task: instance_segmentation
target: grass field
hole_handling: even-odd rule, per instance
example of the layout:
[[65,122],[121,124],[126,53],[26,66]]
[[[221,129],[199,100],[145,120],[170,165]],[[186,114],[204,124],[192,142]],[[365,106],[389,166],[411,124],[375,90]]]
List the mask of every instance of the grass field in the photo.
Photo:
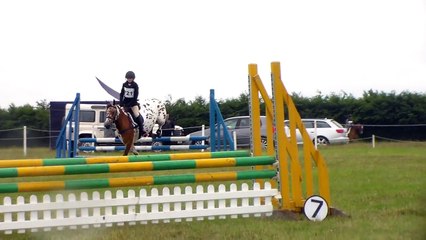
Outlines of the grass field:
[[[115,227],[108,227],[21,234],[6,235],[0,234],[0,239],[112,239],[116,240],[127,239],[274,239],[426,239],[426,143],[378,143],[374,149],[369,144],[358,143],[354,144],[323,147],[320,151],[326,159],[329,171],[332,197],[332,206],[346,213],[349,217],[329,217],[321,222],[311,222],[307,220],[301,220],[295,221],[271,218],[247,218],[207,221],[199,221],[176,223],[166,223]],[[22,150],[16,148],[0,149],[0,159],[22,158]],[[27,158],[39,158],[54,157],[54,152],[43,149],[29,149]],[[1,179],[1,182],[12,181],[9,179]]]

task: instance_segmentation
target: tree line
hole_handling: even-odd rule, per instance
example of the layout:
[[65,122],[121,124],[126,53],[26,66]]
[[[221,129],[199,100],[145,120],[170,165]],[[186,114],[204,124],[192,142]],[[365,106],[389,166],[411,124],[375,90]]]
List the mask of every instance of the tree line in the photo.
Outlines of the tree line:
[[[371,136],[372,134],[389,138],[405,140],[426,140],[426,93],[416,93],[405,91],[398,94],[394,92],[387,93],[382,91],[376,91],[370,90],[364,92],[362,96],[357,98],[350,94],[345,93],[325,95],[320,93],[312,97],[305,97],[297,93],[292,93],[292,98],[302,118],[328,118],[333,119],[344,124],[349,115],[355,123],[365,124],[363,136]],[[179,126],[198,126],[209,123],[209,101],[199,96],[196,100],[186,102],[183,98],[173,102],[167,102],[170,115],[176,122]],[[248,93],[242,93],[239,97],[235,98],[217,101],[224,118],[242,115],[249,115],[249,97]],[[265,115],[265,108],[263,103],[261,103],[261,112]],[[193,131],[189,128],[187,132]]]
[[[369,136],[373,134],[398,139],[426,140],[426,93],[415,93],[406,91],[399,93],[368,90],[364,92],[362,96],[357,98],[350,94],[343,93],[326,95],[320,93],[312,97],[305,97],[297,93],[292,93],[293,100],[302,118],[332,118],[343,124],[350,114],[353,121],[365,125],[364,135]],[[8,109],[0,109],[0,130],[18,128],[25,126],[36,129],[49,129],[49,103],[45,100],[37,102],[35,106],[27,104],[23,106],[10,105]],[[200,96],[188,101],[182,98],[175,101],[167,100],[166,105],[168,112],[177,125],[184,127],[186,134],[198,130],[200,126],[209,124],[209,100]],[[241,115],[249,115],[249,93],[242,93],[237,97],[217,101],[224,118]],[[261,103],[262,114],[265,113],[264,103]],[[394,125],[394,127],[387,127],[383,125]]]

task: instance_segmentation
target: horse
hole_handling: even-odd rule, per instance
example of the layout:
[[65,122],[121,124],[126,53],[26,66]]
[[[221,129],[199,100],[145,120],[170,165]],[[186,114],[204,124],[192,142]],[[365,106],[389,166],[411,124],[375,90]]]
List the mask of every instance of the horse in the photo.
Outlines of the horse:
[[109,129],[113,123],[115,124],[117,129],[118,135],[120,139],[125,146],[125,148],[123,156],[127,156],[130,151],[135,155],[139,155],[135,148],[134,144],[137,140],[138,133],[136,132],[138,131],[130,115],[126,112],[125,112],[123,108],[118,105],[114,104],[108,104],[106,112],[106,119],[104,123],[105,128]]
[[351,141],[360,137],[361,134],[363,134],[363,125],[359,124],[351,124],[348,128],[347,135],[350,141]]
[[[130,151],[135,155],[139,155],[134,146],[139,137],[139,130],[136,124],[133,120],[130,113],[126,112],[124,108],[114,103],[112,104],[108,104],[106,112],[106,119],[103,125],[107,128],[111,128],[112,123],[115,123],[119,138],[125,146],[124,156],[127,156]],[[147,136],[154,138],[161,136],[163,126],[167,120],[168,117],[165,106],[162,102],[156,99],[149,99],[144,102],[140,111],[140,113],[144,119],[143,129]]]
[[170,116],[167,113],[166,108],[164,103],[157,99],[153,98],[151,99],[146,99],[141,105],[140,113],[144,119],[144,132],[149,134],[147,135],[154,138],[162,136],[162,128]]

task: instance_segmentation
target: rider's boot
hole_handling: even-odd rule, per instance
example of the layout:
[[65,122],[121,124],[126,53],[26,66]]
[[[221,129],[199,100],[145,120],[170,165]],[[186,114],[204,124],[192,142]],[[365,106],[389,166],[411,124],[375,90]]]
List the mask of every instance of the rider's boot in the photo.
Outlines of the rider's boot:
[[143,125],[144,121],[141,115],[139,113],[139,115],[136,119],[136,123],[138,124],[139,130],[139,138],[141,138],[145,133],[143,129]]

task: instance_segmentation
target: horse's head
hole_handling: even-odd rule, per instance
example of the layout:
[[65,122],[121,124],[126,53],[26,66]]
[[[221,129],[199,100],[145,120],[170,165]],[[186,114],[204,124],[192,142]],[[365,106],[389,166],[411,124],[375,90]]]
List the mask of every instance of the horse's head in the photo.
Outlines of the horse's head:
[[109,104],[107,105],[106,114],[106,118],[104,124],[105,128],[107,129],[111,128],[112,124],[118,119],[119,112],[119,108],[117,105],[113,105]]

